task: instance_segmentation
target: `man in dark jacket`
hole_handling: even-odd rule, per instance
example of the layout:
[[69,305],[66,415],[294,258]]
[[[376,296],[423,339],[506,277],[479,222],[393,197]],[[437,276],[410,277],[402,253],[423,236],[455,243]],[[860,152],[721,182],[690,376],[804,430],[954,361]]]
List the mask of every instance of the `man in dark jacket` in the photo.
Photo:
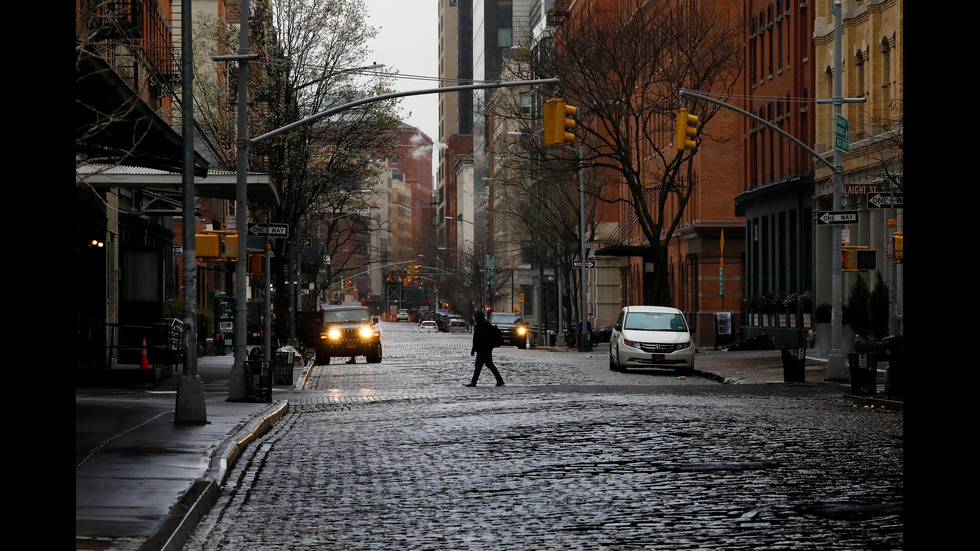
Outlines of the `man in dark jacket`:
[[471,382],[463,385],[470,387],[475,387],[484,364],[490,369],[496,380],[496,386],[503,386],[504,382],[492,359],[492,351],[493,347],[492,340],[492,325],[486,320],[485,315],[482,311],[477,311],[475,314],[476,323],[473,331],[473,342],[470,356],[476,355],[474,373]]

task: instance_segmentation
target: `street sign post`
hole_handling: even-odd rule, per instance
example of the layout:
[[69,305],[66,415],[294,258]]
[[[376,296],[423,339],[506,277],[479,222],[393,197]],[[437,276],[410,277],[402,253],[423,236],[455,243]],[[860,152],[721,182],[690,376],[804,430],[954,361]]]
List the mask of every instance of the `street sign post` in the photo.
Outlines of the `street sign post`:
[[867,208],[903,208],[903,195],[900,193],[892,193],[882,192],[880,193],[876,193],[868,194],[867,199]]
[[[584,265],[584,267],[588,268],[592,268],[595,267],[595,263],[592,261],[586,261]],[[584,264],[580,261],[576,260],[577,261],[573,261],[573,267],[578,268],[582,268]]]
[[288,237],[288,225],[280,223],[266,224],[256,223],[254,224],[248,224],[247,233],[251,236],[261,236],[275,238],[284,238]]
[[817,211],[817,225],[853,224],[858,223],[858,211]]
[[835,148],[845,152],[849,152],[849,142],[848,138],[849,122],[844,116],[838,113],[835,117]]

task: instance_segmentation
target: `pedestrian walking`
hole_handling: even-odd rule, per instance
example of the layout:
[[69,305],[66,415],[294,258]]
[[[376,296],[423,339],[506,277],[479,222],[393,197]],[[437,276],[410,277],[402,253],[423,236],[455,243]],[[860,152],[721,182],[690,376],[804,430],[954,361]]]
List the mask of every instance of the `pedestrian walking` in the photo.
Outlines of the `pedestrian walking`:
[[475,364],[473,376],[471,382],[463,385],[469,387],[476,387],[482,368],[485,364],[490,369],[496,380],[496,386],[504,386],[504,381],[494,363],[492,357],[493,348],[500,345],[496,338],[496,334],[499,330],[487,321],[482,311],[477,311],[475,315],[476,323],[473,330],[473,341],[471,351],[471,356],[475,355]]

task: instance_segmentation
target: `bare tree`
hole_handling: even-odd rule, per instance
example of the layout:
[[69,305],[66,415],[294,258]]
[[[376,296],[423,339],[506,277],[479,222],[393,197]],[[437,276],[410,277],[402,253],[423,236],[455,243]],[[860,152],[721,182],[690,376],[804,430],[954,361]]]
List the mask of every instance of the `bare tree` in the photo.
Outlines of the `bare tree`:
[[[258,136],[360,98],[387,94],[390,77],[368,62],[367,42],[377,32],[367,24],[364,2],[357,0],[273,0],[255,3],[250,45],[259,55],[255,78],[250,79],[249,135]],[[338,251],[354,234],[362,233],[363,221],[347,208],[359,208],[352,198],[356,190],[373,188],[378,178],[377,162],[391,152],[394,144],[385,132],[397,127],[396,102],[388,101],[348,110],[272,137],[251,150],[250,169],[267,172],[281,199],[276,205],[253,205],[273,222],[287,224],[290,239],[276,240],[274,271],[276,289],[287,289],[283,264],[296,256],[296,240],[304,238],[302,225],[329,218],[323,238],[328,250]],[[201,93],[198,97],[210,97],[212,103],[205,118],[216,140],[226,145],[225,162],[234,158],[228,125],[234,114],[234,75],[230,72],[210,81],[213,94]],[[228,26],[216,21],[201,29],[213,38],[215,51],[235,51],[237,36]],[[293,301],[279,292],[276,299],[279,315],[293,310]],[[280,335],[286,333],[283,318],[279,318]]]
[[[680,153],[674,146],[674,120],[681,88],[727,95],[736,84],[742,64],[739,56],[742,31],[738,13],[716,4],[652,0],[634,13],[621,12],[618,8],[585,12],[586,7],[572,14],[557,31],[553,51],[530,57],[532,74],[559,76],[561,97],[578,109],[576,133],[581,142],[591,190],[601,201],[625,203],[650,248],[654,271],[645,299],[655,304],[670,304],[668,248],[681,223],[686,206],[699,182],[691,158],[698,152]],[[725,136],[711,135],[710,122],[719,108],[706,102],[688,101],[687,109],[701,117],[697,145],[706,139],[725,140]],[[575,163],[559,158],[552,160],[554,170],[577,168]],[[569,155],[556,151],[552,158]]]

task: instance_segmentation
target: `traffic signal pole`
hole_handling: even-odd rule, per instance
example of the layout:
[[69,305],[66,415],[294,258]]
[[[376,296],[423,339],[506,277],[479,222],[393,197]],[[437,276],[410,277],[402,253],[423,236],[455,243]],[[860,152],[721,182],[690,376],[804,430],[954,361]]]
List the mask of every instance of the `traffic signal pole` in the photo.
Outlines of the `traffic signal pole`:
[[[827,380],[843,380],[847,378],[841,346],[842,322],[842,229],[840,224],[834,224],[832,242],[832,296],[831,349],[828,362]],[[685,96],[695,97],[701,100],[739,113],[761,124],[783,136],[810,153],[814,158],[832,170],[833,198],[833,207],[835,211],[841,210],[843,194],[843,168],[842,153],[838,146],[834,148],[832,162],[793,136],[765,120],[731,105],[682,88],[679,92],[682,106]],[[835,118],[841,115],[842,105],[846,103],[865,103],[867,98],[842,98],[842,14],[841,1],[834,1],[835,37],[834,97],[830,100],[816,100],[818,104],[833,103]]]

